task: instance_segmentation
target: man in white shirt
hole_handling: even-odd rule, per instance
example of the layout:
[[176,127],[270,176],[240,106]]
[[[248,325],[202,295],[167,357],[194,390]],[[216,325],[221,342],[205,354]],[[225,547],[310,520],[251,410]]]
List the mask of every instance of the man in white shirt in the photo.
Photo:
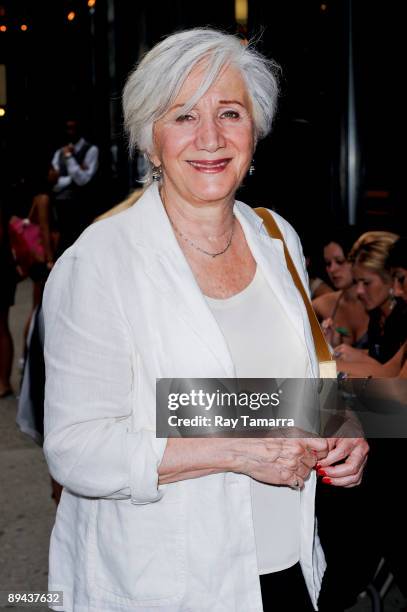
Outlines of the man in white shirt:
[[86,226],[93,220],[96,192],[97,173],[99,166],[99,150],[97,146],[86,141],[82,135],[80,122],[75,117],[66,121],[65,127],[66,139],[66,144],[55,152],[51,162],[50,179],[53,185],[56,219],[61,236],[58,250],[60,254],[74,242]]

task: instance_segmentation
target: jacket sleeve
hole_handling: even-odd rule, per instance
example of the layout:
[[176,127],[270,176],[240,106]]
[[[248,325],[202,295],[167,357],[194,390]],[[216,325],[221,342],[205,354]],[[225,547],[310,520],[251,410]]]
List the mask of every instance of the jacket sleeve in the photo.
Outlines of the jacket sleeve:
[[46,386],[45,391],[44,450],[51,474],[56,480],[76,494],[84,496],[122,499],[130,497],[133,503],[147,503],[159,500],[163,492],[158,489],[158,467],[166,446],[166,439],[156,439],[154,431],[132,429],[132,411],[143,408],[135,405],[137,381],[137,358],[130,339],[130,331],[115,302],[113,294],[97,265],[78,255],[74,247],[57,262],[46,285],[44,297]]

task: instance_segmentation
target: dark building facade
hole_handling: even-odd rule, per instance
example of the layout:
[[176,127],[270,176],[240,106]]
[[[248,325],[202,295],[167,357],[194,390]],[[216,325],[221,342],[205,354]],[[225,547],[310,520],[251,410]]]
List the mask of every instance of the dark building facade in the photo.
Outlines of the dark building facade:
[[6,114],[0,118],[1,149],[6,156],[5,181],[16,174],[23,174],[37,156],[47,157],[59,145],[62,122],[68,114],[79,113],[87,126],[89,135],[101,147],[105,172],[112,180],[105,207],[123,197],[137,182],[137,164],[129,159],[122,124],[120,96],[127,74],[142,54],[165,35],[176,30],[198,26],[211,26],[257,38],[259,48],[282,65],[280,103],[272,134],[258,146],[256,154],[256,174],[243,185],[241,197],[251,203],[271,206],[283,214],[299,229],[330,221],[337,223],[348,221],[365,227],[399,228],[404,215],[404,189],[398,143],[401,108],[399,95],[401,74],[401,8],[393,3],[376,0],[366,3],[349,0],[316,1],[310,0],[271,1],[249,0],[247,25],[236,24],[234,0],[209,0],[198,5],[182,0],[149,2],[145,0],[43,0],[39,4],[21,0],[0,0],[0,63],[6,66],[7,88]]

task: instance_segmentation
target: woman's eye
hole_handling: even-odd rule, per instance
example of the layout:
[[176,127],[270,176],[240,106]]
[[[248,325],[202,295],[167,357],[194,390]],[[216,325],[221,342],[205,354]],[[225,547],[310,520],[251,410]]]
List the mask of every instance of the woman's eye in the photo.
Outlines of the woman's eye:
[[239,114],[237,111],[231,110],[227,110],[222,113],[222,117],[230,118],[235,119],[239,118]]
[[179,115],[176,119],[177,122],[186,122],[192,120],[193,120],[194,117],[192,115],[188,114],[183,114],[185,115]]

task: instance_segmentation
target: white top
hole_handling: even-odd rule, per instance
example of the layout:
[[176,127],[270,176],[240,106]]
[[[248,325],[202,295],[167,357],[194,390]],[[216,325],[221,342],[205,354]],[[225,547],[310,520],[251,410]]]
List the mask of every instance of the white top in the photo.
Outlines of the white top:
[[[308,374],[308,364],[305,346],[292,326],[258,267],[254,279],[243,291],[227,299],[206,298],[209,306],[226,339],[234,362],[237,378],[305,378]],[[296,564],[300,557],[300,492],[289,487],[270,485],[251,480],[253,518],[255,534],[259,575],[282,570]]]

